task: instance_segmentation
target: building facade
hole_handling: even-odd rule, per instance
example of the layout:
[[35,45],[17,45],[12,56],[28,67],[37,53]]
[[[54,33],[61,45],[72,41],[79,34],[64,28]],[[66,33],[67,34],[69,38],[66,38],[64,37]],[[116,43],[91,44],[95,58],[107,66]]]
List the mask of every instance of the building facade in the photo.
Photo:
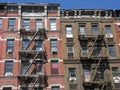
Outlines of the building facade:
[[120,60],[118,42],[117,38],[117,34],[114,23],[114,11],[110,10],[99,10],[91,9],[93,10],[88,9],[74,10],[70,9],[72,10],[61,10],[61,14],[62,34],[62,42],[63,50],[65,53],[63,57],[64,62],[65,74],[65,90],[118,90],[120,89],[119,85],[120,85],[119,79],[120,65]]
[[78,9],[64,10],[60,10],[60,4],[35,3],[0,3],[0,90],[119,90],[120,88],[120,74],[119,76],[120,70],[120,31],[119,33],[120,25],[120,10],[113,10],[91,9]]
[[0,3],[0,45],[0,76],[0,90],[43,90],[45,87],[45,90],[64,90],[64,70],[63,65],[62,54],[60,53],[62,49],[61,44],[60,13],[60,5],[58,4],[53,4],[33,3]]

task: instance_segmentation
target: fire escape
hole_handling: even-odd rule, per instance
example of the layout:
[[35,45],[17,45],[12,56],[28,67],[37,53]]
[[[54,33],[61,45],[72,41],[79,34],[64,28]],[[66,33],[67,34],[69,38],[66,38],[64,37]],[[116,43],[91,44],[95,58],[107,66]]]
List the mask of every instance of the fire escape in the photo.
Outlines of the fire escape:
[[80,56],[80,60],[82,64],[83,68],[83,84],[84,88],[89,88],[86,90],[90,89],[88,90],[111,90],[111,85],[110,74],[109,65],[107,57],[107,46],[105,42],[104,34],[103,29],[98,29],[98,31],[96,33],[92,32],[92,29],[86,29],[85,33],[79,34],[79,39],[81,47]]
[[[24,90],[43,90],[47,85],[47,78],[46,73],[44,68],[46,61],[46,53],[43,46],[36,49],[35,48],[35,41],[36,39],[42,42],[42,45],[46,37],[45,33],[45,29],[34,30],[20,29],[20,33],[21,39],[27,39],[29,38],[30,40],[25,48],[21,48],[23,49],[19,51],[19,57],[21,61],[21,66],[20,66],[21,68],[20,73],[18,77],[19,83],[21,85],[21,89]],[[24,69],[23,67],[24,65]]]

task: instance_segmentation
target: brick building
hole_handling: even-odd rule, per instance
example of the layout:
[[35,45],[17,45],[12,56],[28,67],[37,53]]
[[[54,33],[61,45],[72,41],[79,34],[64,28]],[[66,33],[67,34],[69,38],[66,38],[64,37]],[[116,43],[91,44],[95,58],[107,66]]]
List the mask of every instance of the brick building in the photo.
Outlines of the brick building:
[[120,14],[119,10],[112,10],[90,9],[78,9],[64,10],[60,10],[60,4],[33,3],[0,3],[0,90],[120,90],[120,79],[119,75],[120,71],[120,46],[119,48],[120,42],[119,37],[120,35],[119,30],[120,20],[119,18]]
[[63,65],[62,54],[60,53],[62,49],[61,44],[60,13],[60,5],[58,4],[54,4],[34,3],[0,3],[0,90],[39,90],[43,90],[43,88],[46,88],[46,90],[51,90],[57,89],[64,90],[64,74]]
[[117,35],[114,23],[114,12],[113,10],[109,10],[83,9],[71,10],[73,9],[69,10],[61,10],[62,38],[62,42],[63,50],[65,53],[63,57],[64,62],[65,74],[65,90],[118,90],[120,89],[119,85],[120,85],[119,77],[120,67],[120,60],[119,49],[118,44]]

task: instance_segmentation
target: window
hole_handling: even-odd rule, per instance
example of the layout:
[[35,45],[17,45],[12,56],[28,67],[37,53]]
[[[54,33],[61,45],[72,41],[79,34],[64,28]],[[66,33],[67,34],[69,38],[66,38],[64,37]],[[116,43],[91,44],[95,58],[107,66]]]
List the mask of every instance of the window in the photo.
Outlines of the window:
[[3,90],[12,90],[12,87],[3,87]]
[[58,44],[57,39],[52,39],[50,40],[51,50],[53,52],[57,52],[58,46]]
[[13,61],[5,61],[5,73],[6,77],[8,73],[9,75],[13,73]]
[[22,44],[22,49],[25,49],[29,43],[29,39],[23,39]]
[[35,67],[36,69],[36,73],[43,73],[43,69],[42,71],[43,67],[43,62],[38,60],[36,60]]
[[120,31],[120,25],[118,25],[118,31]]
[[114,59],[115,57],[115,49],[113,45],[108,45],[108,48],[110,59]]
[[23,28],[27,29],[25,30],[30,30],[30,20],[28,19],[24,19],[23,22]]
[[26,60],[22,60],[21,65],[21,72],[23,75],[26,71],[29,65],[29,61],[28,60],[24,61]]
[[74,58],[73,45],[68,45],[67,47],[68,59],[73,60]]
[[39,51],[40,50],[41,52],[42,48],[42,41],[38,40],[36,40],[35,43],[35,50]]
[[87,45],[83,45],[81,46],[82,50],[82,55],[85,56],[87,55]]
[[2,29],[2,19],[0,19],[0,29]]
[[58,10],[58,7],[56,6],[48,6],[47,9],[48,11],[53,12]]
[[8,24],[9,25],[8,28],[11,29],[15,29],[16,21],[16,19],[12,18],[13,19],[9,19]]
[[8,6],[7,9],[9,11],[17,11],[18,10],[18,6]]
[[76,77],[76,69],[74,68],[69,68],[69,73],[70,77]]
[[60,87],[58,86],[52,86],[52,88],[50,89],[55,90],[60,90]]
[[57,60],[55,61],[51,61],[51,74],[58,74],[58,61]]
[[105,28],[106,34],[111,34],[112,33],[111,28],[111,26],[109,25],[105,25]]
[[67,25],[66,28],[66,34],[72,34],[72,26],[71,25]]
[[81,25],[79,26],[80,32],[80,34],[83,35],[85,34],[85,25]]
[[118,67],[112,67],[112,71],[113,77],[115,76],[119,76],[119,71]]
[[92,25],[92,32],[94,35],[98,34],[98,25]]
[[7,43],[6,47],[7,45],[6,49],[7,47],[7,52],[10,53],[12,53],[14,49],[14,39],[9,39],[8,38]]
[[38,30],[42,28],[43,28],[42,21],[42,19],[36,19],[36,30]]
[[120,77],[119,68],[117,67],[112,67],[112,69],[113,79],[115,83],[120,83]]
[[83,70],[84,76],[84,80],[87,81],[85,82],[90,81],[90,69],[88,68],[84,68]]
[[50,19],[50,30],[54,31],[55,29],[56,31],[56,19]]

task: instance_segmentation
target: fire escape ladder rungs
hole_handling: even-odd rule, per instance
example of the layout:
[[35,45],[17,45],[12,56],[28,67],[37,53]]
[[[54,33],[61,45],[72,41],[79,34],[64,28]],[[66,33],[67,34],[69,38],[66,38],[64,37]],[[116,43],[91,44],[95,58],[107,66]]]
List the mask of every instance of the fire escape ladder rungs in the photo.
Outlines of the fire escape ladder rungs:
[[[94,46],[97,40],[97,36],[96,38],[92,44],[91,48],[92,46],[92,51],[90,53],[88,57],[89,59],[92,55],[94,50]],[[88,45],[88,47],[89,47],[89,46]]]
[[34,87],[38,80],[38,79],[37,77],[34,83],[30,89],[31,90],[33,90]]
[[26,71],[24,72],[24,76],[30,68],[33,63],[37,57],[39,53],[39,50],[33,59],[31,63],[28,67]]
[[97,69],[101,60],[101,58],[100,58],[97,65],[94,70],[93,74],[91,78],[91,81],[93,81],[97,71]]
[[32,42],[38,33],[40,31],[38,30],[34,35],[29,43],[25,49],[26,50],[27,50]]

